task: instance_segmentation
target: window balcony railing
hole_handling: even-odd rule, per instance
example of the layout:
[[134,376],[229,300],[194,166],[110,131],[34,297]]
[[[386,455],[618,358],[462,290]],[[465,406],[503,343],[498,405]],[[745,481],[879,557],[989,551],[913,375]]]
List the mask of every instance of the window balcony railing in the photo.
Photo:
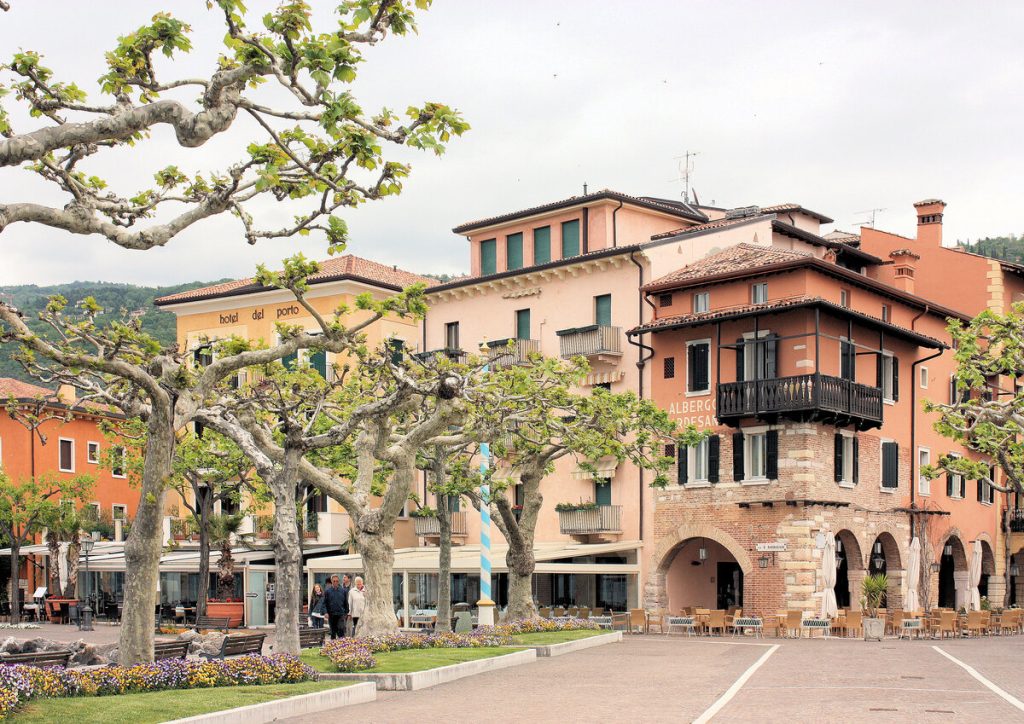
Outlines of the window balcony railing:
[[1009,523],[1011,532],[1020,533],[1024,532],[1024,509],[1018,508],[1010,509],[1010,519]]
[[[414,520],[415,532],[417,536],[428,537],[440,537],[440,524],[437,516],[422,517],[416,516]],[[449,513],[449,518],[451,522],[452,536],[467,536],[467,519],[465,511],[454,511]]]
[[744,417],[758,417],[773,420],[781,416],[807,420],[848,420],[864,427],[875,427],[881,424],[883,409],[881,389],[826,375],[811,374],[786,377],[754,380],[718,384],[716,416],[723,422]]
[[617,356],[622,356],[622,335],[621,328],[612,326],[596,325],[566,329],[557,331],[560,343],[560,356],[566,360],[576,356],[595,357],[604,355]]
[[461,349],[444,347],[419,353],[412,356],[421,361],[425,361],[437,355],[442,356],[454,362],[462,364],[466,362],[467,358],[466,352]]
[[488,341],[488,359],[490,364],[496,367],[500,367],[523,364],[528,361],[529,356],[540,352],[540,340],[511,338]]
[[601,505],[594,508],[558,512],[561,534],[574,536],[606,533],[621,533],[621,505]]

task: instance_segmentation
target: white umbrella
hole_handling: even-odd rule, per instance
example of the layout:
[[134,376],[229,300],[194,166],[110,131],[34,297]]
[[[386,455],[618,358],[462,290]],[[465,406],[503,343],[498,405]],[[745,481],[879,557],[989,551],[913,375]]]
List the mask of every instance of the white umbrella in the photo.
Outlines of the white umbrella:
[[982,564],[982,546],[980,540],[975,540],[968,569],[970,589],[970,610],[981,610],[979,585],[980,583]]
[[904,608],[908,611],[916,611],[919,607],[919,598],[918,589],[920,576],[921,548],[919,539],[915,537],[911,541],[907,571],[907,588]]
[[834,589],[836,582],[836,564],[835,537],[827,534],[822,557],[822,578],[823,584],[821,614],[822,618],[833,618],[839,613]]

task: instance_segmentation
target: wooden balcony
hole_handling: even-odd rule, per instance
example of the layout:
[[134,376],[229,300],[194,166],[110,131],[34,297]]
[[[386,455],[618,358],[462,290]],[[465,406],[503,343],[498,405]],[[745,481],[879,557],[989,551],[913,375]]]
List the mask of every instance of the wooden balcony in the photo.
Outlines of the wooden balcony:
[[[438,542],[440,537],[440,525],[437,516],[428,517],[414,517],[415,534],[425,538],[430,542]],[[451,524],[453,542],[461,542],[467,537],[467,517],[465,511],[455,511],[448,514]]]
[[622,331],[619,327],[600,325],[596,325],[560,330],[555,333],[559,336],[561,358],[566,359],[578,356],[582,356],[592,360],[596,358],[619,359],[622,355]]
[[882,422],[883,408],[881,389],[826,375],[809,374],[795,376],[718,384],[716,417],[724,424],[737,424],[741,418],[755,417],[768,422],[774,422],[781,418],[803,421],[815,421],[841,425],[851,424],[860,429],[868,429],[880,426]]
[[586,510],[560,511],[559,516],[560,530],[562,534],[589,541],[595,538],[606,538],[610,536],[621,534],[621,505],[602,505],[592,509]]
[[540,340],[511,338],[488,341],[488,360],[492,366],[500,367],[523,364],[528,361],[530,355],[540,352]]

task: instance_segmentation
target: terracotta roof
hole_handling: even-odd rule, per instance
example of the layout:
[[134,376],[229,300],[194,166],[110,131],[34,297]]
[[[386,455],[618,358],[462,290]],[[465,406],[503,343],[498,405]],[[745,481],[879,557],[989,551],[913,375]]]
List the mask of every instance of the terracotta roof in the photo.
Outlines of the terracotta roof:
[[49,389],[12,378],[0,378],[0,400],[5,400],[11,397],[18,399],[24,398],[51,397],[55,397],[55,392]]
[[760,207],[761,213],[773,213],[796,212],[802,213],[818,220],[822,223],[826,224],[833,223],[833,219],[817,212],[810,210],[795,203],[785,203],[764,207]]
[[730,219],[724,218],[688,227],[684,227],[674,230],[657,234],[650,237],[652,241],[699,232],[724,228],[740,225],[763,218],[763,216],[755,216]]
[[918,207],[935,204],[941,204],[945,206],[945,202],[940,199],[934,198],[929,198],[914,203],[913,206]]
[[652,281],[643,287],[645,291],[651,288],[657,288],[674,283],[734,272],[750,270],[782,263],[811,258],[809,253],[783,249],[775,247],[741,243],[700,260]]
[[[429,287],[438,284],[436,280],[425,277],[391,266],[349,254],[332,258],[319,262],[319,272],[309,277],[308,283],[315,284],[346,279],[353,279],[397,291],[416,283],[423,283]],[[155,299],[155,304],[159,306],[253,293],[267,290],[252,277],[191,290]]]
[[821,236],[827,240],[850,245],[857,246],[860,244],[860,235],[853,233],[839,230],[835,230]]
[[699,326],[711,322],[753,315],[768,312],[775,312],[804,307],[822,307],[853,318],[876,325],[930,347],[943,348],[945,344],[934,338],[853,309],[847,308],[818,296],[798,296],[766,303],[745,305],[709,311],[703,313],[678,315],[657,319],[645,325],[631,329],[627,334],[632,335],[640,333],[663,331],[676,328]]
[[631,196],[607,189],[580,196],[575,196],[562,200],[478,220],[466,222],[452,229],[454,233],[461,234],[477,229],[514,220],[520,218],[567,208],[605,199],[626,203],[694,220],[700,222],[707,221],[708,217],[691,206],[682,202],[644,197]]
[[882,264],[883,260],[852,245],[826,239],[821,236],[776,219],[772,223],[773,231],[789,236],[813,245],[822,246],[843,254],[848,257],[855,259],[863,264]]

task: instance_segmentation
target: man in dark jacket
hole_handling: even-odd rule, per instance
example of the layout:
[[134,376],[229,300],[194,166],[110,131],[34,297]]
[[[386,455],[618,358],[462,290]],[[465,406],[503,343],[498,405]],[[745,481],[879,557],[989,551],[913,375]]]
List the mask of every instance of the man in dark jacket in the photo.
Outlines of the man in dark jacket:
[[332,575],[330,584],[325,591],[324,597],[328,618],[331,639],[336,639],[344,636],[348,610],[348,590],[341,588],[338,575]]
[[342,637],[348,636],[349,618],[349,594],[351,590],[351,577],[346,573],[342,578],[342,583],[341,590],[342,590],[345,603],[345,616],[340,625],[340,632]]

